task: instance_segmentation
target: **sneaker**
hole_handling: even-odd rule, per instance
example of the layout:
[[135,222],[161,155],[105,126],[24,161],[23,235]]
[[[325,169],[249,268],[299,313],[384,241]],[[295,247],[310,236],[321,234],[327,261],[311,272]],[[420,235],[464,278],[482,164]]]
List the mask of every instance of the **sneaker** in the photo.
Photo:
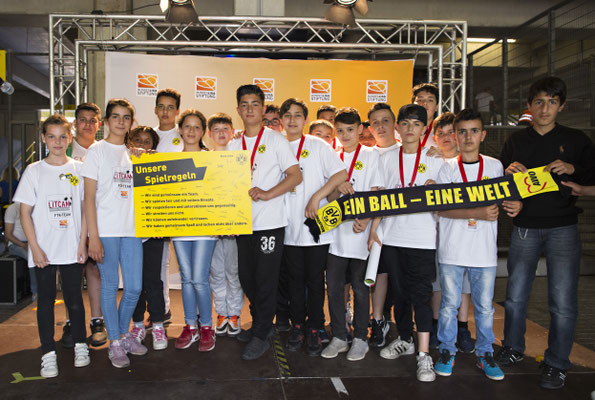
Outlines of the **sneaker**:
[[455,356],[450,354],[449,350],[444,349],[441,353],[439,358],[434,367],[435,373],[441,376],[451,376],[453,367],[454,366]]
[[[171,311],[167,311],[164,315],[162,323],[165,327],[172,323],[171,322]],[[148,316],[144,324],[146,330],[151,330],[153,327],[153,323],[150,316]]]
[[306,341],[306,351],[309,356],[317,356],[321,354],[322,348],[322,343],[319,330],[315,329],[311,329],[307,332]]
[[216,336],[225,336],[227,333],[228,321],[229,321],[227,316],[219,315],[218,314],[217,321],[215,331]]
[[106,332],[105,324],[103,319],[93,319],[90,324],[91,336],[91,345],[96,347],[104,345],[107,341],[107,330]]
[[369,345],[373,347],[383,347],[385,344],[385,339],[387,334],[389,330],[389,326],[387,322],[383,317],[380,321],[376,320],[377,319],[372,318],[371,325],[371,335],[369,341]]
[[511,366],[523,360],[524,356],[523,353],[517,351],[508,346],[503,346],[496,356],[495,360],[499,366],[506,368]]
[[232,316],[228,317],[227,331],[227,335],[231,337],[235,337],[236,336],[240,333],[241,329],[240,324],[240,318],[237,314]]
[[139,343],[137,339],[132,336],[130,332],[127,332],[122,342],[123,346],[127,353],[134,355],[145,355],[148,351],[147,347],[140,343]]
[[270,344],[268,340],[264,341],[259,338],[254,336],[246,346],[243,351],[241,357],[244,360],[254,360],[259,358],[264,355],[266,351],[270,348]]
[[387,346],[380,351],[380,357],[387,359],[395,359],[403,355],[410,355],[414,354],[415,348],[412,338],[408,341],[401,340],[399,336],[397,339],[393,341]]
[[461,328],[459,327],[457,335],[457,341],[456,345],[460,352],[465,353],[473,353],[475,350],[475,344],[472,339],[470,331],[466,328]]
[[41,369],[40,374],[42,377],[49,378],[56,377],[58,374],[57,357],[55,351],[51,351],[43,355],[41,359]]
[[292,328],[290,324],[288,319],[280,319],[278,318],[275,323],[275,328],[279,333],[286,332],[290,332]]
[[363,359],[369,350],[368,344],[366,340],[357,338],[354,339],[347,355],[347,360],[352,361],[358,361]]
[[433,321],[432,323],[432,327],[430,331],[429,348],[431,349],[435,349],[439,348],[439,342],[437,336],[437,325],[438,324]]
[[252,330],[252,328],[246,330],[242,329],[241,332],[237,335],[236,336],[237,340],[241,342],[242,343],[249,343],[251,340],[253,335]]
[[66,322],[63,328],[63,334],[61,340],[62,346],[65,348],[74,348],[74,340],[71,333],[71,324],[69,320],[68,322]]
[[543,370],[541,375],[539,384],[541,388],[548,389],[559,389],[564,386],[567,375],[566,371],[543,363],[542,366]]
[[137,342],[142,344],[144,341],[146,336],[146,332],[144,326],[143,327],[139,327],[135,325],[134,325],[130,332],[130,334],[133,338],[137,340]]
[[436,376],[433,366],[433,362],[431,356],[427,353],[422,353],[417,356],[417,373],[416,371],[417,380],[423,382],[431,382],[435,380]]
[[199,352],[207,352],[213,350],[215,347],[215,332],[212,327],[208,326],[202,326],[200,330],[200,338],[198,348]]
[[89,365],[90,363],[89,351],[88,347],[86,343],[76,343],[74,349],[74,367],[84,367]]
[[298,351],[302,346],[304,339],[304,330],[302,325],[296,323],[292,329],[287,342],[287,349],[290,351]]
[[130,361],[126,354],[126,350],[124,348],[122,344],[123,340],[116,340],[111,342],[108,348],[108,356],[113,366],[117,368],[124,368],[130,366]]
[[339,353],[347,352],[349,349],[349,345],[346,340],[342,340],[336,337],[333,337],[328,346],[327,345],[321,353],[321,357],[329,359],[337,357]]
[[165,330],[162,325],[161,327],[156,327],[152,330],[153,344],[153,349],[156,350],[165,350],[168,346],[168,339]]
[[163,322],[164,326],[166,324],[170,324],[172,320],[171,314],[171,310],[168,310],[164,315]]
[[351,329],[348,329],[346,335],[346,337],[348,344],[351,344],[353,340],[353,337],[351,333]]
[[477,357],[477,367],[483,370],[486,376],[487,377],[492,380],[504,380],[504,374],[500,368],[495,361],[493,357],[492,353],[487,352],[482,356]]
[[189,325],[185,325],[182,332],[176,341],[175,346],[176,349],[185,349],[191,346],[194,342],[198,341],[200,336],[198,329],[191,329]]

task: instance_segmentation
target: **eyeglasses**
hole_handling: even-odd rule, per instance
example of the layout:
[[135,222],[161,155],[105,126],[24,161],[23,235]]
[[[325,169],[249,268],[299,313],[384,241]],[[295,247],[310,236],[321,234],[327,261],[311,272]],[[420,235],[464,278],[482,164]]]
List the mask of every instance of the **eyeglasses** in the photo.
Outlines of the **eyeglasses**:
[[265,119],[263,119],[263,125],[266,126],[279,126],[281,122],[278,118],[275,118],[271,120]]

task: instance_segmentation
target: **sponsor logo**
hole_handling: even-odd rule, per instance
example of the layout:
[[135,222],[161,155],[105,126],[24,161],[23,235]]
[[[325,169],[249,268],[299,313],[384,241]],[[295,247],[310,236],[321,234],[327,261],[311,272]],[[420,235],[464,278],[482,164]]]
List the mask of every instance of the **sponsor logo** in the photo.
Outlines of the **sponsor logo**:
[[488,180],[491,179],[487,176],[484,176],[480,179],[484,180]]
[[121,191],[120,194],[121,197],[124,198],[128,198],[128,191]]
[[176,146],[180,144],[180,139],[176,137],[177,138],[173,138],[172,143],[172,144],[176,145]]
[[300,154],[300,158],[307,158],[309,155],[309,151],[307,149],[303,149]]
[[60,180],[67,180],[69,181],[71,185],[76,186],[79,184],[79,178],[75,176],[70,173],[65,173],[67,174],[60,174],[59,177]]
[[257,150],[260,154],[264,153],[266,150],[266,146],[263,144],[259,146]]
[[388,101],[388,80],[367,80],[366,97],[366,102],[371,103],[384,102]]
[[265,95],[265,101],[274,101],[274,96],[275,80],[272,78],[254,78],[252,83],[262,89]]
[[157,74],[145,73],[137,73],[136,78],[136,92],[137,96],[149,96],[153,97],[157,95],[158,89],[158,84],[159,80]]
[[199,76],[195,76],[195,98],[200,99],[217,100],[217,77]]
[[332,93],[332,81],[329,79],[310,79],[310,102],[330,102]]
[[425,164],[421,163],[420,163],[418,167],[418,173],[425,173],[427,168]]
[[60,220],[59,222],[59,226],[62,228],[66,228],[68,225],[68,220]]
[[48,207],[51,213],[52,212],[61,212],[69,210],[72,204],[71,200],[69,198],[65,197],[66,198],[55,200],[49,200],[48,203]]
[[132,179],[132,173],[129,171],[116,171],[118,170],[114,171],[113,177],[114,181],[119,182],[125,182],[129,183]]
[[527,192],[530,193],[537,193],[546,188],[547,182],[544,182],[542,186],[536,174],[534,171],[529,171],[528,175],[524,180],[525,185],[527,185]]
[[361,161],[358,160],[354,165],[354,169],[358,170],[362,170],[364,165]]
[[329,226],[330,227],[334,227],[338,225],[341,220],[341,209],[337,206],[332,205],[326,208],[323,213],[322,219],[325,225]]

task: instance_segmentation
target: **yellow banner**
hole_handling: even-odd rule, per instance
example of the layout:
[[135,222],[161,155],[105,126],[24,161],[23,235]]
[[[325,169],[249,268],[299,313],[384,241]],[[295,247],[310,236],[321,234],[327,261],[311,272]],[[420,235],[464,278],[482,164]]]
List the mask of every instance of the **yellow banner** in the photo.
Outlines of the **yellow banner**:
[[135,225],[137,237],[162,237],[252,234],[252,204],[248,192],[251,186],[249,156],[249,151],[233,152],[225,151],[144,154],[139,158],[133,157],[133,166]]
[[513,174],[515,184],[522,198],[530,197],[535,195],[559,190],[559,188],[549,172],[544,171],[545,167],[541,167],[533,168],[528,170],[527,173],[517,173]]
[[1,79],[6,80],[6,51],[4,50],[0,50],[0,78],[3,78]]

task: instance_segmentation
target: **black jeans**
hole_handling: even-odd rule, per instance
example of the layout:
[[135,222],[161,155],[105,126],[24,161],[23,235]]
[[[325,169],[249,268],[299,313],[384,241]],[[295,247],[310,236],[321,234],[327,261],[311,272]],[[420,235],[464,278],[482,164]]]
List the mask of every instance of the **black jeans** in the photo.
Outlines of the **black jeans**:
[[280,265],[283,253],[284,227],[270,230],[255,231],[250,235],[242,235],[237,237],[238,253],[238,272],[241,285],[243,290],[250,302],[250,309],[253,320],[252,327],[253,335],[265,341],[272,327],[277,303],[277,295]]
[[143,259],[142,288],[137,305],[133,314],[133,322],[140,322],[144,320],[144,312],[148,310],[152,322],[160,322],[164,320],[165,304],[163,294],[163,283],[161,279],[161,263],[164,246],[164,239],[156,239],[152,238],[143,243]]
[[350,271],[352,289],[354,294],[354,315],[353,319],[354,333],[354,337],[364,340],[367,338],[370,307],[370,299],[369,288],[364,282],[365,271],[367,266],[366,260],[362,260],[335,256],[329,253],[328,258],[326,276],[329,308],[331,317],[331,324],[333,336],[343,340],[347,339],[345,296],[345,281],[346,269]]
[[59,270],[61,279],[61,287],[65,304],[67,308],[71,326],[71,333],[75,343],[85,343],[86,339],[85,317],[85,313],[81,290],[81,285],[83,264],[69,264],[67,265],[49,265],[43,268],[39,268],[35,267],[35,271],[38,285],[37,316],[38,328],[42,350],[43,354],[56,350],[54,339],[54,304],[56,296],[56,271]]
[[390,315],[390,310],[392,306],[395,321],[398,333],[401,339],[407,341],[412,338],[413,332],[413,319],[412,306],[410,300],[401,300],[398,305],[393,298],[393,291],[390,276],[390,266],[394,261],[397,256],[396,255],[395,247],[386,245],[383,245],[381,251],[380,262],[383,266],[383,270],[389,273],[388,287],[384,309],[384,313]]
[[293,324],[301,324],[303,327],[308,316],[308,321],[307,325],[308,329],[314,329],[318,330],[324,328],[324,303],[325,289],[324,285],[325,279],[325,268],[329,245],[313,246],[303,247],[284,245],[284,261],[287,267],[289,278],[289,305]]
[[280,267],[277,296],[276,317],[276,323],[283,322],[288,322],[290,319],[290,308],[289,303],[290,299],[289,290],[289,279],[288,268],[284,259],[282,257]]

